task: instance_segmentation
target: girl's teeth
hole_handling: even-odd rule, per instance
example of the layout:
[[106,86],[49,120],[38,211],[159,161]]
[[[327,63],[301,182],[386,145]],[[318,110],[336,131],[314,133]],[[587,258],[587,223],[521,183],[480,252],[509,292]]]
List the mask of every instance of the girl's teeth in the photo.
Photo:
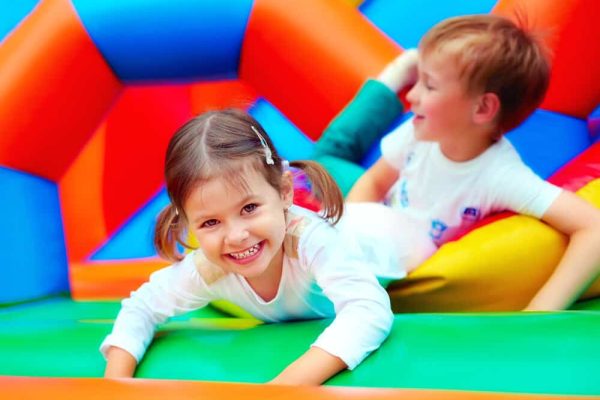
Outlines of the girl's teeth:
[[243,252],[239,253],[230,253],[231,256],[236,259],[241,259],[246,258],[253,255],[259,250],[260,246],[259,244],[256,244]]

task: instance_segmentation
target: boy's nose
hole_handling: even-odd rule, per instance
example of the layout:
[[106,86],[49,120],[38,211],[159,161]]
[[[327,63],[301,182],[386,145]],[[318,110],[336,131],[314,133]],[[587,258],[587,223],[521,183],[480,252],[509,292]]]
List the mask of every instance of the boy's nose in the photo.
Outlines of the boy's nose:
[[407,92],[406,96],[406,100],[412,105],[416,103],[417,101],[417,96],[418,98],[417,92],[419,83],[418,82]]

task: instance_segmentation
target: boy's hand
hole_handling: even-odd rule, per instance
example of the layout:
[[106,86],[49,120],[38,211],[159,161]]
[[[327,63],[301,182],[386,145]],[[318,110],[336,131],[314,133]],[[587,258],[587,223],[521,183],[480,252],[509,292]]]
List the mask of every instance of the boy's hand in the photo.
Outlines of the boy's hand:
[[392,91],[397,92],[409,86],[411,86],[416,82],[418,73],[417,65],[418,59],[418,51],[415,49],[407,49],[387,65],[376,79],[388,86]]

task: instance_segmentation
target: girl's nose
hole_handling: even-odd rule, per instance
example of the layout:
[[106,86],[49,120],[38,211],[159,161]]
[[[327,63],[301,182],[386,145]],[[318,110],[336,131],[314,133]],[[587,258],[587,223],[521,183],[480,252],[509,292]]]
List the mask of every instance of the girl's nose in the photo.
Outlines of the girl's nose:
[[249,233],[247,227],[242,223],[238,223],[234,224],[231,224],[226,235],[225,240],[227,244],[232,244],[236,245],[244,242],[249,237]]

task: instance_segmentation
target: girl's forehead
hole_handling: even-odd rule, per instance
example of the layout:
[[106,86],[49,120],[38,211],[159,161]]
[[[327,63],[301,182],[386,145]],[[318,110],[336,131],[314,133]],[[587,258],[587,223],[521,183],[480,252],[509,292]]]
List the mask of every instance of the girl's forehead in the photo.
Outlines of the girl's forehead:
[[259,194],[265,190],[269,185],[264,176],[258,171],[251,167],[240,167],[239,169],[230,170],[220,174],[216,174],[209,178],[198,183],[191,192],[203,196],[210,195],[214,197],[214,195],[219,195],[235,197],[245,197]]

